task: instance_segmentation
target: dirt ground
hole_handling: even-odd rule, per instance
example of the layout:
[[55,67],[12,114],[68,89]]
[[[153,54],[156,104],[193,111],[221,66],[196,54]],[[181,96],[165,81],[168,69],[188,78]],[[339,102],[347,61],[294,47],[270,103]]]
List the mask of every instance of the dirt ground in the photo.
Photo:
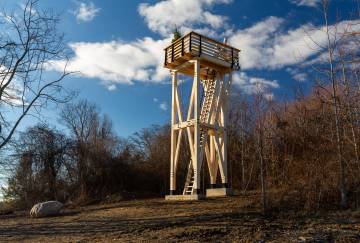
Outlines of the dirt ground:
[[328,242],[360,242],[360,211],[339,211],[311,216],[305,216],[298,213],[284,213],[267,217],[262,216],[258,207],[254,202],[258,200],[256,196],[236,197],[214,199],[195,202],[171,202],[160,199],[124,201],[112,204],[99,205],[65,210],[61,216],[37,219],[29,218],[25,212],[17,212],[16,214],[0,216],[0,242],[10,241],[15,242],[201,242]]

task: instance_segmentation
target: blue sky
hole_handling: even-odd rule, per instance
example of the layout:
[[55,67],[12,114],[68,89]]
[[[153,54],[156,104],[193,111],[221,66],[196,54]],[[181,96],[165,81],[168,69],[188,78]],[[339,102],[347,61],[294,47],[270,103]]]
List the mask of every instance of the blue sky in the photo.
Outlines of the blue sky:
[[[170,116],[169,106],[171,90],[168,70],[162,68],[163,48],[170,43],[171,32],[176,24],[184,34],[191,29],[220,40],[226,37],[230,44],[242,50],[240,57],[242,70],[234,76],[234,90],[250,95],[257,89],[262,89],[268,97],[279,99],[284,96],[290,96],[294,86],[299,85],[309,88],[311,76],[306,70],[310,70],[311,64],[320,60],[323,53],[315,48],[309,37],[321,43],[325,41],[320,29],[324,25],[320,10],[319,0],[176,0],[154,1],[120,0],[94,0],[90,1],[78,0],[64,0],[60,1],[40,0],[40,6],[53,9],[61,14],[60,31],[65,32],[66,40],[72,53],[69,64],[70,70],[82,72],[66,79],[63,84],[67,87],[79,91],[79,98],[85,98],[94,103],[112,119],[115,129],[120,136],[126,137],[140,129],[155,124],[162,124],[168,121]],[[332,0],[330,9],[331,23],[332,25],[338,12],[343,19],[348,16],[354,5],[354,0]],[[57,124],[56,110],[48,109],[44,119],[53,124]],[[0,0],[0,6],[7,8],[19,7],[22,1],[11,1]],[[22,123],[22,128],[34,123],[34,119],[28,118]],[[63,62],[58,62],[50,72],[55,72],[62,67]],[[184,89],[189,86],[185,84]]]

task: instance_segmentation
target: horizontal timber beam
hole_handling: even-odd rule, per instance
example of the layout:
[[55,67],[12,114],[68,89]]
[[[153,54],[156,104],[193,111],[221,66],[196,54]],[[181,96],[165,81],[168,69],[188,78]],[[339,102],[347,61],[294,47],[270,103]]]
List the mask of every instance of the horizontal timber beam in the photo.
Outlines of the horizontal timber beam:
[[194,126],[196,124],[196,120],[194,119],[190,120],[181,122],[178,123],[173,125],[172,128],[175,130],[183,129],[189,127]]
[[[208,130],[212,130],[213,132],[222,133],[227,129],[222,126],[209,124],[203,123],[198,122],[199,126],[204,128]],[[172,128],[175,130],[185,129],[185,128],[194,126],[195,124],[196,126],[196,121],[197,120],[193,119],[192,120],[181,122],[178,123],[173,125]]]

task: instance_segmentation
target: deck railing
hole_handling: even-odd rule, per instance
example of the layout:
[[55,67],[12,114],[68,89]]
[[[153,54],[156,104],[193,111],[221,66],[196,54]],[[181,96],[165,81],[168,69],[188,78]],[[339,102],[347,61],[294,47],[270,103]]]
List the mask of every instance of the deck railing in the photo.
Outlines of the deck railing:
[[165,49],[165,58],[164,65],[166,66],[170,64],[178,59],[182,58],[184,55],[189,54],[193,56],[197,56],[206,55],[212,57],[230,64],[232,69],[239,69],[239,54],[240,50],[237,49],[228,45],[202,35],[195,32],[190,32],[170,45]]

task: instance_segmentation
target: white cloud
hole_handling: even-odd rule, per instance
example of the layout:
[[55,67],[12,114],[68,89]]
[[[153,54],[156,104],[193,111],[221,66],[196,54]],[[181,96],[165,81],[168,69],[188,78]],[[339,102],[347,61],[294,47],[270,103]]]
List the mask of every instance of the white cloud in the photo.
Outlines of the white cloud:
[[159,33],[164,36],[168,36],[173,30],[175,26],[179,27],[184,32],[190,29],[196,29],[201,25],[200,29],[209,30],[209,28],[216,29],[226,26],[227,17],[213,14],[208,11],[214,4],[227,4],[232,2],[232,0],[164,0],[156,3],[152,5],[145,3],[140,4],[138,10],[140,15],[144,17],[145,21],[150,29],[155,32]]
[[[157,40],[147,37],[131,42],[114,41],[106,42],[83,42],[71,43],[70,46],[74,53],[73,57],[68,61],[68,71],[80,71],[79,75],[90,78],[99,78],[111,91],[115,88],[112,84],[132,84],[134,81],[160,83],[169,75],[168,69],[163,68],[163,49],[166,44],[170,43],[170,39],[161,40]],[[49,68],[61,71],[66,61],[55,61]]]
[[164,111],[167,111],[168,109],[168,105],[166,101],[160,102],[158,98],[153,98],[153,102],[158,104],[158,108]]
[[302,82],[304,82],[308,80],[308,75],[306,73],[302,72],[297,69],[289,68],[287,68],[286,71],[291,74],[292,78],[297,81]]
[[[323,51],[319,46],[326,46],[327,39],[324,25],[321,27],[316,27],[310,24],[306,24],[297,28],[284,31],[283,26],[284,19],[276,17],[270,17],[250,27],[242,30],[238,30],[229,40],[231,44],[243,51],[240,54],[240,64],[244,70],[253,69],[279,69],[284,67],[302,63],[311,59],[316,59]],[[331,38],[335,37],[335,29],[339,33],[344,32],[348,27],[350,23],[354,23],[354,21],[344,21],[335,26],[329,26]],[[354,25],[355,27],[360,29],[360,25]]]
[[111,91],[115,91],[117,88],[115,84],[109,84],[107,87],[108,90]]
[[240,54],[240,60],[242,68],[245,69],[258,68],[267,65],[266,55],[269,55],[268,47],[271,46],[271,42],[275,37],[275,33],[277,32],[284,20],[280,18],[274,17],[269,17],[263,21],[259,22],[252,26],[248,28],[235,32],[235,34],[229,38],[229,43],[242,50]]
[[166,102],[163,102],[159,104],[159,108],[164,111],[167,111],[168,110],[168,106]]
[[263,78],[255,77],[249,77],[245,72],[241,72],[239,73],[235,73],[233,77],[233,84],[235,85],[241,90],[247,94],[253,94],[260,93],[271,94],[271,89],[276,89],[280,87],[277,80],[268,80]]
[[305,82],[308,78],[307,74],[305,73],[297,73],[293,75],[293,79],[300,82]]
[[322,1],[320,0],[288,0],[293,4],[294,4],[298,6],[303,6],[314,7],[318,6],[318,4]]
[[81,2],[80,1],[78,8],[78,9],[73,12],[78,22],[88,22],[92,20],[97,16],[101,9],[96,7],[94,3],[92,2],[87,3]]

